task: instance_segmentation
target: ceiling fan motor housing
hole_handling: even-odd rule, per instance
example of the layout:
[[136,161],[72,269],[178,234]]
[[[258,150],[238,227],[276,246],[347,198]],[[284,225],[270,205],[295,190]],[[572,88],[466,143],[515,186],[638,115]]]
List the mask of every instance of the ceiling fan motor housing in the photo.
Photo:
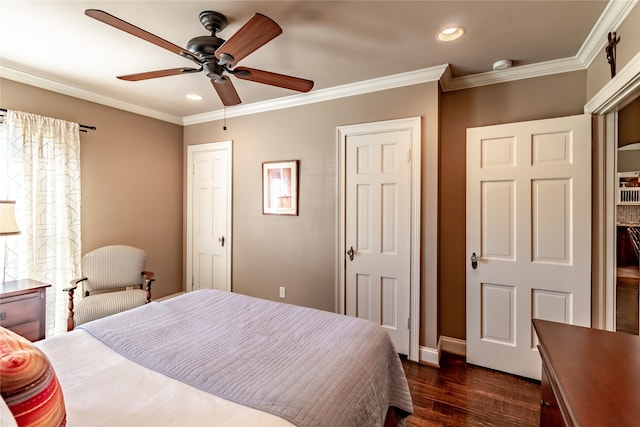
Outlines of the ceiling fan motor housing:
[[214,60],[203,63],[203,70],[206,76],[211,79],[216,80],[220,78],[223,74],[225,70],[224,66],[219,64],[214,57]]
[[208,36],[200,36],[190,39],[186,46],[187,50],[199,56],[204,59],[208,59],[214,57],[216,50],[226,41],[216,36],[216,33],[226,28],[228,24],[227,18],[223,14],[213,11],[202,11],[199,16],[200,21],[205,28],[212,34]]
[[191,52],[203,58],[210,58],[215,56],[215,51],[223,44],[225,40],[224,40],[212,35],[213,36],[200,36],[193,38],[187,43],[186,48]]

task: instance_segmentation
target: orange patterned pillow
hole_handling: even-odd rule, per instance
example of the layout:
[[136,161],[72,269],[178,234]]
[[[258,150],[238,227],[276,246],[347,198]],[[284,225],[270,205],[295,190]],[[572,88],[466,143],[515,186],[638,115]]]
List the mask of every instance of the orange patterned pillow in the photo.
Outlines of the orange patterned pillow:
[[0,392],[19,426],[64,426],[66,422],[66,413],[62,391],[52,366],[45,354],[26,339],[0,326]]

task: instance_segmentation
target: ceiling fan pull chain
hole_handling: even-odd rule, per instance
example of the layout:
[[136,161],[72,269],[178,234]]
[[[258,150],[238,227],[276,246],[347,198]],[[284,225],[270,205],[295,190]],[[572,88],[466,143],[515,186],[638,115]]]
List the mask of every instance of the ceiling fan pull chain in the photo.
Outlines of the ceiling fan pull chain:
[[223,110],[224,110],[223,128],[223,130],[227,131],[226,120],[226,105]]

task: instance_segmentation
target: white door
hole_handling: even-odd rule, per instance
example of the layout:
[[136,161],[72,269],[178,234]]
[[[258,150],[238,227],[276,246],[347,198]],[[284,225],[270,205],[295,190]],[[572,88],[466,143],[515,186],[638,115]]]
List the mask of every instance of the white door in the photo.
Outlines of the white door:
[[[467,129],[467,199],[466,203],[467,269],[466,280],[467,362],[536,379],[540,379],[541,363],[532,324],[533,318],[590,326],[591,295],[591,120],[587,115]],[[478,258],[476,269],[471,259],[474,253]]]
[[231,184],[232,146],[230,141],[218,143],[188,146],[188,172],[187,269],[187,281],[185,289],[188,291],[200,289],[215,289],[231,291]]
[[416,129],[403,125],[397,129],[374,126],[350,132],[342,127],[345,134],[345,230],[345,314],[371,320],[386,328],[399,353],[410,355],[410,301],[412,274],[412,168],[411,148]]

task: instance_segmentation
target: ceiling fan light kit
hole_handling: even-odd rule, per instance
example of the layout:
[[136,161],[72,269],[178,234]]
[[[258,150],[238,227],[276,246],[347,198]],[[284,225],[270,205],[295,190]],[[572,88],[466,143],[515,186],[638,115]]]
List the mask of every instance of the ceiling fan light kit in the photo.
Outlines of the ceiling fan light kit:
[[227,40],[220,38],[215,34],[228,26],[228,20],[223,14],[213,11],[202,11],[199,16],[200,22],[211,35],[195,37],[189,40],[185,49],[103,11],[95,9],[87,9],[84,14],[99,21],[177,54],[197,64],[199,68],[177,68],[117,76],[119,80],[136,81],[199,72],[203,71],[210,80],[224,106],[236,105],[242,102],[232,82],[225,74],[229,74],[241,79],[302,92],[307,92],[312,89],[314,82],[306,79],[245,67],[234,68],[238,62],[282,33],[282,29],[276,22],[258,12]]

